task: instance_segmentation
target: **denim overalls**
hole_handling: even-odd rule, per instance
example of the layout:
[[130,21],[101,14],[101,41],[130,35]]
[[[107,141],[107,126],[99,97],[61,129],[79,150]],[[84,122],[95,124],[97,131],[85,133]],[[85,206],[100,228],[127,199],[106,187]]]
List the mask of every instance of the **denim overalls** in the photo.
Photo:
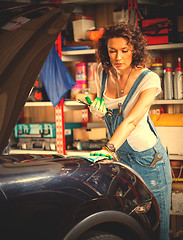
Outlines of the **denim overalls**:
[[[120,162],[129,166],[133,169],[142,177],[145,182],[147,186],[155,196],[158,202],[160,211],[160,240],[168,240],[169,226],[170,200],[171,202],[171,187],[172,179],[171,172],[170,163],[168,155],[163,146],[159,138],[156,130],[148,114],[147,121],[150,128],[153,132],[157,138],[157,142],[154,147],[140,152],[133,149],[129,144],[127,140],[121,146],[116,153]],[[123,113],[127,105],[138,86],[143,78],[151,70],[145,70],[137,79],[133,85],[126,98],[123,104],[119,105],[118,109],[113,109],[108,112],[104,117],[105,121],[110,137],[111,137],[116,130],[120,123],[124,120]],[[104,70],[103,74],[101,90],[101,99],[105,89],[107,74]]]

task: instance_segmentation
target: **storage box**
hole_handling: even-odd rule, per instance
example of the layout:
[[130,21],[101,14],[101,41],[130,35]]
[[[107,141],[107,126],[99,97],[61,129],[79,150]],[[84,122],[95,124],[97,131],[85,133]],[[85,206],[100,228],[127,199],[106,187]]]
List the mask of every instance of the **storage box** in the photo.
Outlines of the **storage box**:
[[97,140],[106,139],[106,136],[107,132],[106,128],[98,128],[94,129],[73,129],[73,136],[74,140],[80,140],[84,141],[93,140]]
[[156,129],[164,147],[168,149],[169,154],[174,154],[183,155],[183,127],[156,127]]
[[55,138],[56,136],[56,134],[55,123],[43,123],[37,124],[32,123],[28,124],[16,124],[14,131],[15,137],[20,138],[28,138],[32,137],[37,138]]
[[88,30],[90,30],[95,28],[95,24],[94,20],[88,19],[79,19],[81,20],[77,20],[72,22],[73,26],[74,40],[77,42],[81,40],[89,40],[89,37]]
[[169,35],[168,37],[169,29],[169,23],[168,18],[156,18],[154,19],[146,19],[142,21],[142,31],[145,36],[147,40],[147,45],[164,44],[168,44],[169,42]]
[[66,145],[66,149],[68,150],[73,148],[73,129],[76,128],[80,128],[82,127],[82,123],[79,122],[75,123],[77,122],[73,123],[72,122],[68,123],[65,123],[65,135]]
[[[52,150],[56,151],[56,134],[55,123],[48,123],[36,124],[32,123],[30,124],[17,124],[14,131],[15,137],[19,138],[18,147],[18,148],[23,149],[31,149]],[[76,128],[81,128],[83,123],[79,122],[76,122],[72,123],[65,123],[65,134],[66,146],[67,150],[72,148],[73,140],[73,129]]]
[[56,151],[56,138],[39,138],[30,137],[26,138],[19,138],[19,142],[18,142],[17,146],[19,149],[28,150],[43,150],[52,151]]
[[121,23],[127,23],[129,19],[128,13],[128,9],[123,9],[120,11],[113,11],[113,20],[114,24]]

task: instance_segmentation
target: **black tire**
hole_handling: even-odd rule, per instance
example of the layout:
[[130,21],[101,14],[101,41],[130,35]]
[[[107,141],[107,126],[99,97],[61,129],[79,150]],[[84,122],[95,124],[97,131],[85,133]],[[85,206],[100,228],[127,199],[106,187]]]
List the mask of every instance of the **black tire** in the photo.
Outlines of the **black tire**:
[[79,240],[124,240],[124,239],[116,235],[110,233],[99,231],[90,231],[88,232],[87,232],[78,239]]

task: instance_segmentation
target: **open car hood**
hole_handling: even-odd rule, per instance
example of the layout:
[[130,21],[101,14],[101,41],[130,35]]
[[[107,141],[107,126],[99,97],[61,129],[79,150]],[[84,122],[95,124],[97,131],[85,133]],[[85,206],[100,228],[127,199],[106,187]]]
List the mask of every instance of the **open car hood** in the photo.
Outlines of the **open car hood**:
[[8,140],[17,122],[30,91],[53,45],[59,34],[64,28],[68,22],[72,11],[72,7],[60,4],[21,4],[6,2],[0,2],[0,155],[8,144]]

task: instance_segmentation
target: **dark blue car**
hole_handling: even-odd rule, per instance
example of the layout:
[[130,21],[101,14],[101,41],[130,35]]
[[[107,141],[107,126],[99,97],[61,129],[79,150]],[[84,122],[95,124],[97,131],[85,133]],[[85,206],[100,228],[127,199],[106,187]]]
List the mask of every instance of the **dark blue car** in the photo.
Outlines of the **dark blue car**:
[[4,239],[49,239],[80,240],[98,239],[105,240],[109,239],[142,240],[158,239],[159,233],[159,214],[157,202],[140,177],[129,168],[122,164],[117,162],[110,164],[104,164],[100,162],[94,164],[82,157],[68,157],[52,155],[5,155],[0,157],[0,215],[2,220],[1,227],[1,235],[3,232]]

